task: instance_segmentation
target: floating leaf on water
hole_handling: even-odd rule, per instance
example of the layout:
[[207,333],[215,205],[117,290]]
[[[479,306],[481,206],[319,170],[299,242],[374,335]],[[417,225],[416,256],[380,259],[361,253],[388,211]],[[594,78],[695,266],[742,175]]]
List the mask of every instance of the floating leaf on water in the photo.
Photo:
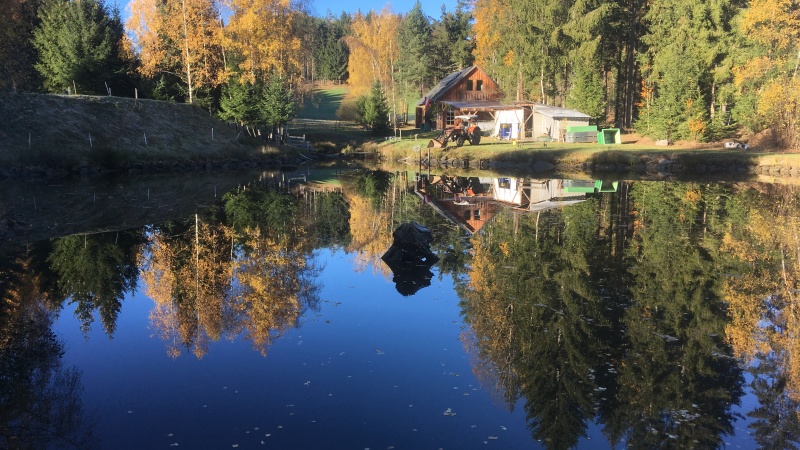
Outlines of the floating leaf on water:
[[455,416],[456,414],[457,413],[453,412],[451,408],[447,408],[443,413],[444,416]]
[[506,430],[508,429],[504,426],[501,426],[500,428],[505,431]]
[[171,437],[175,435],[172,433],[170,433],[166,436]]
[[491,440],[496,440],[499,438],[496,436],[488,436],[488,439]]
[[238,448],[239,445],[237,444],[232,444],[233,449],[234,448]]
[[128,414],[132,414],[134,412],[132,410],[128,410],[127,412]]
[[170,444],[171,447],[179,446],[180,445],[176,442],[177,443]]

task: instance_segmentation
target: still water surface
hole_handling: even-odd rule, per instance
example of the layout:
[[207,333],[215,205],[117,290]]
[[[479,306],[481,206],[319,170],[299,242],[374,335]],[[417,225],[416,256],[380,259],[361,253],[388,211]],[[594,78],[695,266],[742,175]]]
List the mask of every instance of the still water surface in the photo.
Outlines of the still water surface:
[[[309,170],[301,174],[263,174],[236,184],[201,182],[202,198],[155,205],[151,200],[169,189],[164,179],[149,185],[59,187],[90,203],[95,219],[61,217],[62,229],[44,214],[57,207],[40,196],[34,213],[8,199],[4,205],[11,242],[3,247],[2,272],[0,447],[101,448],[450,449],[623,448],[730,448],[789,447],[797,444],[800,349],[793,339],[800,320],[794,311],[798,277],[798,193],[793,187],[740,183],[616,182],[434,176],[415,184],[414,174]],[[411,219],[432,229],[438,263],[395,273],[379,257],[392,245],[392,230]],[[112,214],[96,214],[98,193],[133,191],[140,197]],[[38,227],[51,231],[52,239],[25,243],[25,234]],[[113,229],[114,215],[120,222],[139,226]],[[113,193],[99,198],[112,208]]]

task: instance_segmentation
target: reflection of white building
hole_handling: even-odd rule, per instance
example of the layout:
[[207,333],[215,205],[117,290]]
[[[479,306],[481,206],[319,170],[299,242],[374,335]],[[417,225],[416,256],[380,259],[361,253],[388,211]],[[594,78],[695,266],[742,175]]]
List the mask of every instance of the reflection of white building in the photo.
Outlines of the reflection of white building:
[[587,193],[598,192],[597,181],[591,180],[532,179],[504,178],[494,178],[493,183],[493,198],[499,202],[511,205],[517,208],[532,211],[539,211],[566,206],[584,201]]
[[509,177],[491,178],[461,178],[442,175],[421,179],[415,192],[440,214],[471,234],[478,231],[506,206],[520,212],[536,212],[573,205],[586,200],[588,194],[616,191],[617,182],[606,182],[598,180],[533,179]]

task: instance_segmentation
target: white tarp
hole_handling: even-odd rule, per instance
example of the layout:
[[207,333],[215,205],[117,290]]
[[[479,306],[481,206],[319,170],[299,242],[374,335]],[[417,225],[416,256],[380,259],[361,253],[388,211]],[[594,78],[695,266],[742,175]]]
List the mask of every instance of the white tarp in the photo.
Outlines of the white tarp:
[[[500,138],[517,139],[520,137],[520,132],[524,119],[524,113],[523,109],[516,109],[512,110],[502,110],[496,111],[495,122],[492,136]],[[506,132],[501,136],[501,130],[510,130]]]

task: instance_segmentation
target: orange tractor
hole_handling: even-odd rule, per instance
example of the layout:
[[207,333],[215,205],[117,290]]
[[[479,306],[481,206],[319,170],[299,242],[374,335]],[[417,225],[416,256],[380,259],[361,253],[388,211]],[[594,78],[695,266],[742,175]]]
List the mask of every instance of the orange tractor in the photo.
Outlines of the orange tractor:
[[479,145],[481,138],[481,131],[476,123],[477,115],[460,115],[454,117],[454,125],[444,129],[439,137],[430,141],[428,145],[429,148],[446,148],[449,142],[455,142],[457,147],[461,147],[465,141],[470,143],[470,145]]

